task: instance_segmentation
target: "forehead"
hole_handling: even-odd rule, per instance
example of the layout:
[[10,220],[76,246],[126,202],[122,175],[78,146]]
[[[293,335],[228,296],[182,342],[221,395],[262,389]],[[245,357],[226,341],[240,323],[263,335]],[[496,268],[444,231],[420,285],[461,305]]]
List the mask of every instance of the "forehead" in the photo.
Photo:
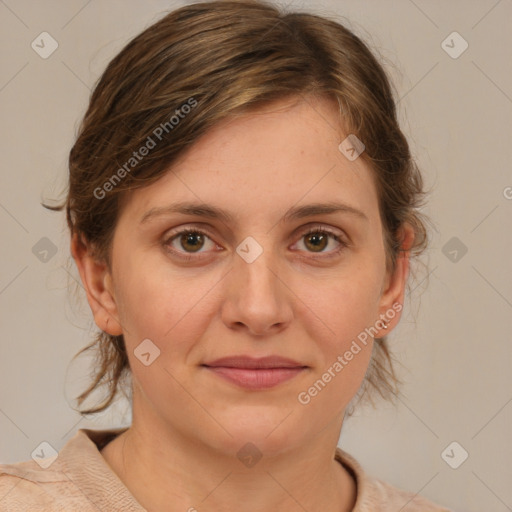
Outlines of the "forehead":
[[158,181],[147,187],[130,192],[124,204],[130,216],[139,218],[150,208],[167,206],[174,202],[194,202],[212,204],[234,212],[238,219],[258,215],[277,216],[294,205],[305,203],[343,202],[365,211],[368,216],[378,215],[377,194],[371,169],[361,156],[351,162],[339,148],[340,144],[348,135],[341,126],[336,103],[328,100],[308,98],[278,101],[242,116],[219,123],[198,140]]

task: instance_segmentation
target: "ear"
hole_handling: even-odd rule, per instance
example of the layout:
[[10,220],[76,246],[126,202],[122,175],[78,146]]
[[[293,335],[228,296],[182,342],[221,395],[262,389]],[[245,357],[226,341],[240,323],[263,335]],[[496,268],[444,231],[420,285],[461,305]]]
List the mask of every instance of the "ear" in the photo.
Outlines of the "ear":
[[96,325],[105,332],[112,335],[121,335],[123,330],[119,321],[117,306],[114,293],[111,274],[106,263],[95,258],[91,250],[78,234],[74,234],[71,241],[71,253],[74,259],[80,274],[83,285],[87,295],[87,299],[93,314]]
[[410,258],[410,252],[414,239],[414,230],[411,225],[406,223],[400,228],[401,244],[401,249],[399,253],[395,264],[395,268],[387,271],[386,277],[380,301],[380,319],[376,326],[381,327],[385,323],[388,327],[387,329],[381,328],[376,338],[382,337],[389,333],[399,322],[403,305],[407,280],[409,274]]

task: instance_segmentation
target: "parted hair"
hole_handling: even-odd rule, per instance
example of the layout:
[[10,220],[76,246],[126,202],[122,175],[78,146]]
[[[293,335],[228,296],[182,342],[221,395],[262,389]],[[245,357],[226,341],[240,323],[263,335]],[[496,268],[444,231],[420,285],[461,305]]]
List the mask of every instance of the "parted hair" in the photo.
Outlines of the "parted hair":
[[[204,134],[222,120],[256,110],[276,100],[313,95],[331,99],[345,132],[356,135],[366,146],[360,157],[370,166],[377,191],[388,267],[393,269],[402,247],[401,228],[406,222],[414,228],[415,236],[409,255],[419,255],[427,245],[426,219],[419,211],[425,196],[422,177],[397,119],[396,94],[383,66],[362,39],[338,21],[307,12],[288,12],[269,2],[258,0],[222,0],[191,4],[170,12],[130,41],[111,61],[96,83],[69,157],[69,183],[60,204],[45,207],[58,211],[64,210],[71,236],[79,236],[97,258],[111,267],[112,240],[123,199],[128,191],[149,185],[162,177],[174,162]],[[124,338],[99,331],[92,342],[79,352],[93,351],[95,358],[90,385],[76,398],[81,414],[100,412],[111,405],[130,373]],[[392,401],[399,391],[400,380],[397,376],[387,338],[375,339],[371,362],[358,395],[371,398],[375,391],[383,398]],[[103,399],[85,409],[84,402],[95,390],[104,392]],[[133,153],[145,145],[145,156],[135,159]]]

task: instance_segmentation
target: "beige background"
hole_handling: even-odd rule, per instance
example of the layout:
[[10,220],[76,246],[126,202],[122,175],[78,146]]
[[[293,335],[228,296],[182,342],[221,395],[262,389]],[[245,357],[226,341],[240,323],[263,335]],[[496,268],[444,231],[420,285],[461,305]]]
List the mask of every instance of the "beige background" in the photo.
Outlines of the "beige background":
[[[427,272],[419,269],[407,315],[392,337],[392,346],[406,369],[400,373],[406,381],[398,408],[380,403],[378,411],[361,410],[345,424],[339,445],[359,459],[367,471],[395,485],[416,492],[459,511],[474,512],[485,510],[503,512],[512,510],[512,398],[510,317],[512,312],[511,227],[512,205],[512,107],[511,36],[512,6],[511,0],[398,0],[294,1],[291,6],[351,20],[347,23],[388,61],[401,99],[399,106],[404,129],[432,191],[428,212],[435,225]],[[109,426],[121,422],[124,405],[95,419],[83,419],[68,406],[74,393],[86,384],[84,363],[70,363],[72,357],[88,340],[92,326],[87,304],[75,306],[66,292],[68,245],[63,216],[44,210],[38,203],[59,193],[66,176],[66,159],[91,89],[110,58],[135,34],[183,2],[91,0],[49,1],[0,0],[0,31],[2,66],[0,71],[1,151],[0,223],[2,236],[0,283],[1,342],[0,347],[0,462],[26,460],[43,439],[59,450],[77,428]],[[58,50],[44,60],[31,47],[31,42],[44,30],[58,42]],[[457,58],[450,57],[440,45],[455,30],[470,46]],[[458,469],[451,469],[440,455],[453,440],[461,445],[448,455],[457,463],[464,448],[470,456]],[[41,262],[41,247],[53,247],[58,251]],[[452,52],[460,49],[461,40],[454,40]],[[461,259],[461,243],[468,249]]]

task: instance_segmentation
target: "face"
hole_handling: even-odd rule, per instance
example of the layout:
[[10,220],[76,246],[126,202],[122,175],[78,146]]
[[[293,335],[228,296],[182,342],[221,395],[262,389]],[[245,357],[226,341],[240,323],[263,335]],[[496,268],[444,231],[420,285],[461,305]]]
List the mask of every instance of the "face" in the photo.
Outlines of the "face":
[[[260,111],[218,125],[195,144],[158,182],[130,193],[122,208],[112,245],[112,276],[98,265],[81,276],[88,282],[104,283],[104,289],[87,286],[97,325],[113,334],[124,334],[134,385],[133,424],[149,429],[157,427],[220,450],[237,450],[249,440],[270,454],[314,440],[329,425],[339,432],[345,407],[361,385],[370,360],[373,335],[379,337],[389,332],[399,319],[408,259],[399,257],[395,271],[388,274],[376,189],[370,169],[361,157],[351,161],[337,148],[347,135],[338,128],[337,108],[326,100],[276,102]],[[390,321],[385,332],[380,317]]]

